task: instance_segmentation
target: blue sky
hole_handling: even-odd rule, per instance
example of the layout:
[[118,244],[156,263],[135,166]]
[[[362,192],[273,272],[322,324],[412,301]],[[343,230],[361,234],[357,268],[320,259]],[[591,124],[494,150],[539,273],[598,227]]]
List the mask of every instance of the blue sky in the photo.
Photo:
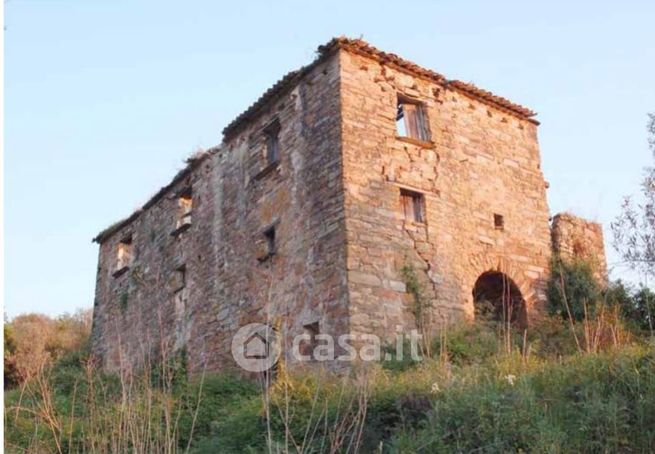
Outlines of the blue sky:
[[[451,77],[471,82],[536,110],[542,124],[539,135],[551,213],[566,210],[606,223],[606,240],[610,239],[608,224],[616,216],[622,196],[637,191],[642,167],[652,162],[646,143],[646,113],[655,111],[655,2],[532,2],[436,1],[395,2],[373,1],[325,2],[105,1],[11,0],[5,3],[5,311],[10,317],[28,310],[56,314],[92,306],[98,248],[90,240],[100,229],[130,213],[170,179],[191,151],[221,142],[221,129],[283,74],[312,60],[316,47],[337,34],[363,38],[382,49],[396,53]],[[608,250],[610,266],[618,257]]]

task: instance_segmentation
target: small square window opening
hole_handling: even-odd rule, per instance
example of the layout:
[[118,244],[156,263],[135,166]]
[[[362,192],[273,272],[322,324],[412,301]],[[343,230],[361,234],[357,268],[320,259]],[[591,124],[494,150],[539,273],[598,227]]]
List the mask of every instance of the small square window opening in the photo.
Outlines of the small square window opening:
[[396,127],[398,136],[403,137],[407,137],[422,141],[429,141],[430,137],[427,122],[427,117],[424,105],[419,102],[399,97],[397,103]]
[[405,189],[401,189],[400,193],[401,203],[405,220],[420,223],[425,223],[425,200],[423,194]]
[[498,214],[494,214],[494,225],[495,229],[500,230],[504,230],[504,219],[503,215]]

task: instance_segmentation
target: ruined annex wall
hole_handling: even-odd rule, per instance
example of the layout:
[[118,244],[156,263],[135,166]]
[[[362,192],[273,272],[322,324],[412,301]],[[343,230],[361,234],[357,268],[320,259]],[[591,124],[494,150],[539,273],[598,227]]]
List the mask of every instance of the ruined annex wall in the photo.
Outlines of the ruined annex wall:
[[[340,146],[339,67],[337,58],[330,58],[312,69],[297,85],[286,91],[233,137],[227,138],[225,153],[217,170],[217,187],[221,195],[214,227],[218,240],[216,245],[218,301],[212,312],[215,316],[214,322],[204,329],[216,334],[209,354],[219,362],[232,361],[220,356],[229,352],[232,335],[240,327],[252,322],[272,324],[281,328],[287,335],[282,349],[288,354],[291,350],[290,336],[303,333],[303,325],[318,323],[320,332],[338,334],[347,331],[347,301],[345,267],[345,246]],[[279,120],[280,162],[272,167],[267,165],[264,129],[274,120]],[[261,262],[264,233],[271,226],[275,227],[276,254]]]
[[[304,325],[318,322],[320,332],[338,334],[348,332],[342,175],[341,171],[339,73],[338,59],[333,57],[317,65],[295,86],[290,87],[241,127],[191,173],[129,223],[102,241],[100,249],[93,334],[94,351],[102,358],[107,369],[114,370],[122,365],[136,365],[145,354],[158,349],[163,340],[169,352],[185,350],[190,371],[217,370],[234,365],[230,351],[232,335],[243,325],[254,322],[275,324],[291,336],[302,333]],[[176,193],[191,185],[193,194],[192,226],[180,235],[172,236],[178,210]],[[274,120],[279,121],[280,160],[276,165],[267,165],[264,128]],[[118,243],[131,234],[135,256],[128,272],[114,277]],[[264,232],[273,225],[275,229],[276,254],[263,261]],[[182,264],[186,266],[186,286],[177,292],[176,272]]]
[[[341,76],[346,224],[348,244],[348,272],[352,331],[390,334],[398,324],[407,328],[414,323],[411,298],[406,292],[402,269],[406,264],[413,266],[424,289],[425,297],[433,302],[432,323],[474,317],[472,291],[477,278],[486,271],[499,270],[511,277],[519,287],[533,315],[532,307],[544,299],[543,288],[550,257],[549,216],[545,193],[546,185],[541,171],[536,125],[430,81],[406,74],[366,57],[341,51]],[[432,144],[418,143],[397,138],[395,121],[398,92],[421,101],[427,108]],[[420,224],[404,222],[399,194],[402,187],[423,193],[426,201],[426,223]],[[504,231],[494,228],[494,213],[504,216]]]
[[[211,253],[213,240],[210,227],[214,218],[214,192],[211,178],[212,160],[208,157],[131,222],[116,231],[100,243],[92,338],[93,350],[108,370],[142,366],[145,360],[154,363],[166,356],[170,357],[187,345],[191,338],[193,321],[198,315],[202,316],[202,305],[214,295],[214,280],[211,272],[215,267],[215,255]],[[174,235],[179,214],[178,193],[192,187],[193,201],[192,224],[187,230]],[[132,240],[132,260],[128,270],[116,276],[118,243],[131,234]],[[180,267],[186,267],[184,283],[180,282]]]
[[552,242],[553,252],[557,254],[562,258],[570,261],[581,260],[589,263],[599,283],[606,284],[608,279],[602,225],[576,216],[569,213],[561,213],[554,216],[552,222]]

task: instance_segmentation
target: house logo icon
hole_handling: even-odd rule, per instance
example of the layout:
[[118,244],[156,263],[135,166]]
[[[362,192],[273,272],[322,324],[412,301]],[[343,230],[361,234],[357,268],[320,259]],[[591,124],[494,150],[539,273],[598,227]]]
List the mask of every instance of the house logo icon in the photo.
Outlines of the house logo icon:
[[246,341],[244,348],[244,354],[245,358],[250,359],[264,359],[268,357],[270,349],[267,339],[258,332],[254,332]]
[[251,372],[263,372],[273,367],[279,358],[280,350],[276,331],[269,325],[256,323],[252,323],[244,326],[239,329],[232,340],[232,354],[237,364],[245,370]]

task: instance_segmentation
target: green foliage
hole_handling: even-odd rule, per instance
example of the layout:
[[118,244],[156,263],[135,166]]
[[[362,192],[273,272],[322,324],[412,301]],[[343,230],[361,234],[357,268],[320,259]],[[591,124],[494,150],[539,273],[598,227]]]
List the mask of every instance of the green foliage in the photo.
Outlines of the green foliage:
[[620,280],[609,284],[606,289],[601,289],[588,263],[580,261],[572,262],[567,262],[555,257],[552,264],[552,272],[548,283],[547,292],[550,312],[568,320],[569,310],[574,321],[579,321],[593,317],[601,305],[611,308],[618,307],[624,320],[640,330],[651,331],[655,328],[655,294],[648,288],[644,286],[635,289],[625,284]]
[[655,442],[655,364],[651,353],[646,350],[627,349],[619,353],[597,355],[575,356],[559,365],[546,363],[530,373],[517,374],[511,381],[508,375],[486,376],[469,385],[453,387],[438,394],[434,402],[434,408],[421,430],[397,433],[390,444],[390,452],[472,452],[484,447],[484,452],[650,452]]
[[448,329],[442,336],[434,338],[432,344],[432,351],[436,356],[445,348],[448,355],[448,360],[454,364],[459,365],[482,363],[492,356],[498,353],[500,348],[497,330],[497,324],[490,321],[471,324],[465,324]]
[[[655,166],[644,167],[644,176],[641,182],[641,195],[635,200],[630,196],[624,198],[621,208],[621,212],[610,225],[613,235],[613,246],[625,263],[635,270],[651,276],[655,273]],[[647,126],[649,147],[655,156],[655,113],[649,113]]]
[[[507,353],[497,324],[489,320],[450,328],[432,343],[435,355],[446,350],[447,361],[426,358],[420,362],[389,366],[385,362],[361,368],[354,366],[349,375],[336,375],[311,369],[287,375],[271,387],[268,411],[259,383],[228,373],[187,376],[185,352],[172,356],[165,364],[153,367],[161,372],[129,376],[134,385],[125,389],[126,380],[88,368],[88,348],[61,355],[44,377],[50,390],[47,395],[62,428],[57,439],[65,451],[80,452],[111,451],[112,436],[125,429],[126,417],[139,421],[147,447],[124,444],[113,451],[162,452],[162,445],[154,443],[164,435],[166,421],[175,421],[175,430],[170,435],[171,450],[198,453],[256,453],[268,451],[267,426],[273,451],[330,452],[330,443],[344,434],[339,427],[356,427],[357,412],[365,405],[359,452],[649,452],[655,445],[655,360],[651,346],[629,345],[599,354],[578,353],[567,321],[555,316],[541,321],[537,328],[511,339],[514,353]],[[36,383],[29,383],[22,398],[19,388],[5,393],[6,452],[57,452],[56,439],[43,420],[36,416],[45,402]],[[614,286],[605,295],[607,305],[625,305],[625,298],[638,293]],[[300,444],[308,437],[303,450],[293,448],[290,438]],[[15,411],[19,401],[23,410]],[[346,451],[344,446],[334,452]]]
[[155,359],[151,360],[150,375],[150,384],[153,388],[162,389],[169,387],[175,390],[179,390],[186,385],[188,377],[187,372],[188,367],[186,349],[182,348],[173,354],[164,358],[155,355]]
[[652,332],[655,328],[655,294],[648,287],[641,287],[632,296],[630,304],[624,306],[624,314],[627,319],[633,321],[643,330],[648,330]]
[[402,345],[402,357],[399,357],[396,343],[384,344],[381,350],[381,366],[386,370],[398,372],[407,370],[417,365],[419,361],[413,359],[411,353],[411,344],[409,339],[405,338],[404,337]]
[[529,329],[527,333],[528,353],[542,359],[556,358],[569,356],[576,353],[578,349],[571,331],[572,328],[581,338],[583,328],[580,324],[572,326],[566,321],[557,315],[556,317],[547,317],[539,321],[538,329]]
[[407,292],[412,295],[412,304],[410,310],[415,319],[417,326],[419,329],[423,327],[425,323],[426,311],[431,307],[431,303],[424,297],[422,285],[419,280],[414,268],[411,264],[405,264],[401,269],[401,274],[404,280]]
[[207,375],[203,377],[197,377],[189,383],[184,392],[184,399],[188,411],[184,412],[180,420],[180,446],[186,446],[189,441],[192,425],[194,440],[216,436],[221,432],[226,420],[230,420],[231,432],[225,440],[221,436],[221,442],[225,445],[233,445],[237,446],[245,440],[242,446],[254,441],[253,436],[257,437],[261,430],[261,422],[259,417],[251,411],[248,417],[231,421],[230,416],[244,413],[244,406],[252,405],[253,398],[258,397],[261,390],[256,384],[230,373],[218,375]]
[[585,315],[590,316],[594,314],[597,304],[601,299],[601,289],[589,264],[583,261],[568,262],[555,256],[551,265],[551,274],[547,287],[547,295],[551,314],[557,314],[566,319],[570,316],[573,320],[580,321],[584,319]]
[[87,345],[91,327],[91,310],[82,310],[72,314],[65,314],[54,318],[41,314],[34,313],[19,315],[9,322],[5,322],[4,330],[5,352],[4,358],[5,380],[5,387],[10,388],[18,385],[36,374],[43,368],[49,366],[63,356],[73,352],[83,351]]
[[611,306],[618,306],[624,319],[638,329],[643,331],[650,332],[655,328],[655,294],[648,287],[642,286],[636,289],[625,284],[619,280],[611,285],[607,290],[605,296],[606,303]]
[[16,350],[16,342],[11,324],[4,322],[4,385],[5,389],[15,387],[19,382],[19,376],[13,356]]
[[[574,355],[563,361],[524,361],[519,357],[491,358],[485,363],[457,368],[449,375],[428,364],[404,372],[376,376],[369,394],[366,420],[362,433],[361,452],[408,452],[472,452],[484,447],[486,452],[648,452],[655,442],[655,361],[647,349],[627,348],[622,351],[597,355]],[[262,452],[266,448],[264,408],[260,397],[245,397],[238,405],[230,405],[224,414],[217,417],[214,434],[194,444],[196,453],[225,452]],[[295,439],[301,440],[312,413],[314,383],[305,389],[306,379],[293,379],[288,407],[292,416],[290,429]],[[318,402],[324,402],[331,419],[350,395],[336,387],[324,383]],[[275,444],[283,446],[284,432],[278,408],[274,407],[272,426]],[[310,452],[323,452],[321,445],[335,428],[331,423],[326,434],[320,426],[315,442],[306,449]]]

